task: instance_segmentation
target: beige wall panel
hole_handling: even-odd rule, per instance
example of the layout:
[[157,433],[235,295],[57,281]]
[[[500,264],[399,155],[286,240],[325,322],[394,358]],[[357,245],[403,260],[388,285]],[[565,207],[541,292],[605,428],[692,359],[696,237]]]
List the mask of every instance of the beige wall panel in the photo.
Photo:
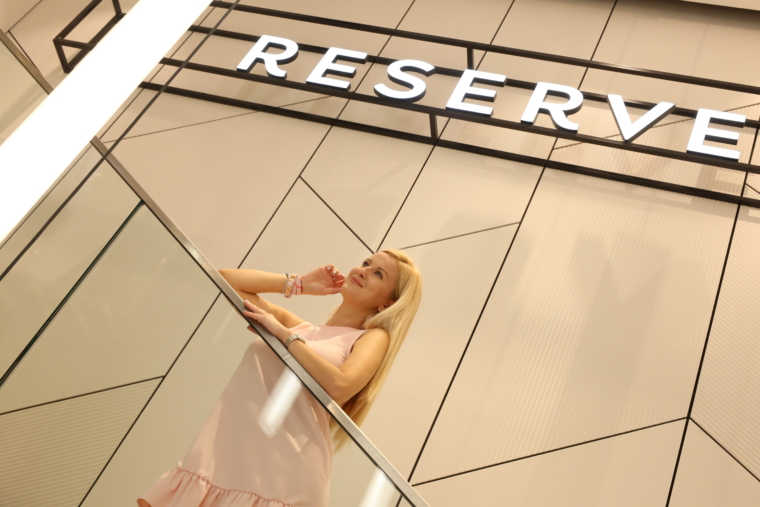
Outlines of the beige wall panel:
[[[225,97],[281,107],[291,106],[306,103],[326,96],[308,92],[298,91],[282,87],[268,85],[189,70],[184,70],[171,82],[172,86],[218,95]],[[252,44],[242,41],[215,37],[210,39],[193,59],[194,62],[227,68],[233,70],[250,48]],[[303,83],[322,55],[302,51],[295,62],[281,67],[288,71],[288,80]],[[337,117],[346,101],[342,99],[334,99],[336,103],[329,102],[332,107],[326,108],[322,107],[319,111],[306,111],[327,116]],[[163,66],[150,81],[164,85],[174,74],[177,67]],[[186,49],[182,47],[175,58],[186,58],[192,50],[203,38],[203,34],[192,34]],[[355,85],[359,83],[369,65],[359,64],[357,74],[351,81]],[[262,65],[257,64],[251,72],[255,74],[267,75]]]
[[39,0],[4,0],[0,5],[0,29],[4,32],[9,31],[12,27],[16,23],[39,3]]
[[[390,107],[371,104],[354,101],[350,101],[341,115],[339,119],[426,136],[431,136],[429,115]],[[428,77],[418,74],[427,83],[425,96],[415,103],[438,108],[444,108],[458,81],[457,78],[435,74]],[[376,97],[373,89],[376,84],[383,83],[395,90],[404,89],[387,78],[387,66],[373,65],[358,90],[359,93]],[[444,117],[437,117],[438,126],[438,133],[442,131],[448,119]]]
[[384,243],[405,247],[513,223],[520,221],[541,173],[540,167],[437,147],[431,155],[394,223]]
[[327,131],[328,126],[260,113],[250,114],[130,139],[120,143],[114,152],[119,159],[215,266],[219,268],[238,266]]
[[[337,47],[377,55],[389,37],[385,35],[323,25],[237,11],[233,11],[220,24],[219,29],[245,33],[258,36],[263,35],[269,35],[293,40],[300,45],[307,44],[325,47]],[[285,5],[281,5],[272,8],[294,12],[293,1]],[[213,26],[216,21],[212,16],[201,24],[205,26]],[[286,70],[292,68],[286,64],[281,67]],[[315,15],[322,17],[327,16],[324,12]],[[306,53],[301,49],[298,59]],[[248,48],[253,47],[254,43],[248,41]],[[321,6],[326,6],[327,2],[321,2]],[[216,10],[224,12],[225,8]],[[375,24],[375,20],[367,23]]]
[[[41,0],[29,13],[14,26],[11,32],[26,53],[48,82],[54,87],[63,80],[66,75],[63,71],[52,41],[92,0]],[[114,16],[113,5],[110,1],[102,3],[80,23],[80,25],[67,37],[72,40],[87,42]],[[123,11],[127,12],[138,0],[120,0]],[[73,49],[65,49],[69,59],[75,55],[77,51]]]
[[[406,250],[422,272],[424,286],[421,306],[403,346],[396,359],[392,370],[362,428],[371,440],[405,477],[409,475],[470,336],[517,228],[511,226],[412,248]],[[355,464],[348,454],[336,457],[335,468],[351,470]],[[473,269],[477,269],[477,276],[473,276]],[[443,318],[454,314],[457,318]]]
[[0,416],[0,505],[17,507],[66,507],[78,505],[154,391],[159,381],[152,380]]
[[[493,42],[496,45],[586,59],[591,58],[607,21],[614,2],[613,0],[516,0]],[[505,55],[488,53],[479,69],[507,75],[508,79],[514,79],[535,82],[541,81],[562,84],[574,87],[578,86],[586,69],[582,67],[576,67]]]
[[[386,36],[368,33],[239,12],[233,12],[220,24],[221,29],[235,31],[257,35],[266,34],[289,38],[301,44],[312,44],[327,47],[339,47],[374,54],[378,54],[386,40]],[[320,97],[320,95],[256,83],[244,83],[238,80],[184,71],[177,83],[181,86],[240,99],[280,106],[299,103]],[[249,42],[214,37],[208,40],[193,59],[194,62],[234,69],[253,44]],[[323,55],[301,51],[294,62],[282,66],[288,73],[287,80],[303,83]],[[356,64],[357,74],[351,81],[354,89],[362,79],[371,65]],[[308,112],[336,117],[346,101],[339,101],[340,108]],[[267,76],[263,66],[260,62],[254,66],[252,73]],[[203,37],[198,33],[194,37]]]
[[[760,84],[760,70],[757,66],[736,64],[741,55],[756,54],[760,49],[760,40],[757,36],[757,27],[760,22],[760,13],[680,2],[653,0],[619,0],[595,56],[597,61],[719,80],[755,85]],[[615,93],[629,99],[653,102],[670,101],[681,107],[724,110],[756,104],[759,99],[754,95],[589,69],[582,90],[600,93]]]
[[[511,5],[511,1],[486,0],[464,3],[453,0],[426,0],[414,2],[398,29],[486,43],[490,43]],[[421,114],[351,101],[341,116],[342,119],[424,135],[430,135],[429,117]],[[393,59],[417,59],[439,66],[462,70],[467,68],[467,54],[465,49],[400,38],[391,38],[383,49],[382,56]],[[416,103],[443,109],[459,78],[434,74],[425,78],[427,85],[426,95]],[[373,88],[376,84],[383,83],[395,89],[402,89],[387,78],[387,66],[374,65],[361,85],[358,92],[375,96]],[[447,118],[438,117],[439,133],[446,126]],[[475,55],[476,64],[481,60],[483,52],[477,51]]]
[[[269,85],[191,70],[182,70],[176,78],[171,82],[172,86],[213,94],[235,99],[261,103],[274,106],[281,106],[318,98],[322,95],[309,92],[305,92],[273,85]],[[234,71],[252,46],[250,42],[220,37],[210,37],[190,60],[195,63],[219,67]],[[323,55],[301,51],[298,58],[293,62],[281,67],[287,71],[287,80],[303,83],[319,61]],[[163,85],[174,73],[177,67],[165,66],[152,81]],[[356,64],[357,72],[355,77],[345,79],[352,82],[355,88],[368,68],[370,64]],[[194,42],[181,47],[174,58],[185,60],[196,46]],[[263,64],[256,64],[250,73],[266,76]],[[193,41],[204,39],[204,34],[193,34],[189,39]]]
[[[498,150],[547,159],[550,154],[556,138],[478,124],[471,122],[456,120],[450,120],[439,137],[448,140]],[[503,88],[498,90],[494,103],[489,103],[478,101],[471,102],[489,106],[494,108],[493,117],[518,122],[533,91],[514,88]],[[535,124],[544,127],[553,128],[552,122],[544,115],[539,115]]]
[[[613,2],[609,0],[575,0],[571,1],[551,0],[516,0],[493,43],[498,45],[581,58],[591,58],[607,21]],[[456,122],[448,128],[444,138],[543,158],[549,155],[554,138],[538,136],[524,133]],[[492,53],[488,53],[478,69],[506,75],[508,80],[513,79],[534,82],[544,81],[576,87],[580,85],[586,69],[577,67]],[[518,123],[533,91],[507,87],[498,94],[494,116]],[[536,125],[555,128],[546,115],[540,114]],[[577,115],[570,118],[577,122]],[[563,141],[558,139],[558,146]]]
[[[177,128],[205,123],[246,114],[251,114],[255,111],[166,93],[162,93],[128,133],[126,138],[130,138]],[[158,93],[151,90],[140,90],[140,92],[118,118],[111,125],[105,134],[101,135],[101,139],[106,142],[112,142],[119,138]]]
[[[102,166],[87,182],[0,283],[0,371],[4,374],[79,278],[138,203],[138,199],[110,167]],[[60,189],[50,196],[51,203],[43,202],[36,215],[31,216],[28,228],[20,231],[19,240],[7,245],[9,256],[4,258],[3,271],[39,229],[52,211],[51,206],[58,204],[70,194],[70,184],[80,182],[64,180]],[[89,170],[98,158],[93,152],[89,152],[72,171],[78,173]]]
[[[559,140],[551,156],[552,160],[661,181],[737,195],[741,194],[745,172],[677,160],[594,145]],[[680,120],[675,115],[648,130],[636,140],[636,144],[658,147],[685,153],[694,123],[693,119]],[[737,146],[731,148],[741,151],[740,162],[749,162],[756,129],[747,128],[721,127],[725,130],[732,130],[741,134]],[[612,115],[606,104],[586,102],[585,111],[600,113],[608,122]],[[605,132],[593,132],[592,135],[623,141],[614,124]],[[709,146],[731,147],[725,144],[707,142]],[[583,122],[580,112],[572,121]],[[590,134],[581,127],[580,133]]]
[[[460,0],[415,0],[406,14],[398,29],[479,42],[489,43],[501,24],[505,16],[512,6],[513,0],[476,0],[464,2]],[[466,56],[464,65],[455,68],[466,68]],[[464,48],[459,50],[465,52]]]
[[[16,58],[5,45],[0,44],[0,74],[3,78],[0,82],[0,144],[2,144],[47,95],[38,83]],[[0,14],[3,9],[0,5]]]
[[686,438],[679,463],[670,504],[673,507],[748,507],[760,504],[760,481],[751,475],[695,424],[690,423],[687,431]]
[[424,164],[432,148],[428,145],[345,129],[333,128],[310,162],[303,175],[304,179],[367,245],[370,249],[377,249]]
[[758,477],[760,474],[760,371],[758,367],[760,360],[760,344],[758,340],[760,325],[758,306],[760,299],[760,265],[757,260],[760,249],[760,210],[742,206],[734,235],[701,373],[692,416],[703,428]]
[[[467,69],[467,53],[465,48],[437,44],[398,37],[392,37],[383,49],[381,56],[395,60],[411,59],[424,61],[438,67],[461,70]],[[484,32],[477,39],[487,39],[478,42],[490,43],[494,33],[490,32]],[[403,28],[404,22],[401,29],[424,33],[431,30],[425,30],[425,26],[418,25],[413,28]],[[484,51],[475,51],[475,65],[479,63],[484,55]],[[451,36],[440,32],[440,36]],[[443,104],[437,104],[440,108],[445,104],[445,100]],[[426,81],[430,80],[429,76]]]
[[[241,359],[246,348],[255,336],[246,330],[246,323],[229,305],[226,300],[219,299],[172,369],[84,504],[85,507],[106,505],[132,507],[137,496],[164,472],[174,467],[194,438]],[[293,190],[277,213],[246,261],[244,267],[279,272],[288,270],[303,273],[317,266],[332,263],[345,272],[370,254],[330,210],[302,182],[297,182]],[[301,317],[316,324],[323,323],[330,310],[340,302],[340,297],[309,297],[285,299],[279,294],[267,294],[267,298],[293,311]]]
[[[484,43],[490,43],[507,13],[513,4],[512,0],[484,0],[465,2],[454,0],[420,0],[414,2],[401,23],[398,29]],[[437,66],[463,70],[467,68],[467,49],[430,43],[397,37],[392,37],[383,49],[382,56],[394,59],[418,59]],[[484,53],[480,51],[475,51],[475,64],[477,65]]]
[[0,390],[0,411],[12,410],[163,375],[174,360],[209,307],[217,291],[201,270],[144,205],[139,209],[86,278],[55,317]]
[[413,478],[418,482],[683,417],[688,409],[736,209],[734,205],[546,169]]
[[310,0],[293,0],[288,3],[286,9],[280,0],[242,0],[241,4],[253,5],[272,9],[343,20],[348,21],[382,26],[391,28],[395,28],[411,4],[411,0],[390,0],[386,2],[379,3],[374,0],[329,0],[318,2]]
[[[348,273],[351,268],[359,265],[372,254],[348,229],[308,186],[299,180],[250,253],[243,263],[242,267],[274,272],[305,273],[321,265],[334,264],[341,272]],[[271,294],[266,297],[289,309],[304,319],[315,324],[324,323],[329,312],[341,302],[341,295],[284,299],[280,294]]]
[[296,103],[289,105],[283,106],[284,109],[294,110],[324,116],[328,116],[333,118],[337,118],[349,100],[335,97],[328,97],[326,96],[318,99]]
[[613,5],[614,0],[515,0],[509,13],[493,43],[498,45],[581,58],[590,58],[598,41]]
[[[652,145],[670,149],[685,153],[694,120],[680,115],[668,115],[640,136],[634,143]],[[599,137],[621,140],[620,132],[616,123],[612,112],[608,103],[585,101],[581,110],[569,118],[579,124],[579,133]],[[749,162],[756,129],[748,128],[742,129],[712,124],[714,128],[738,132],[742,133],[738,146],[734,147],[724,143],[716,143],[708,141],[704,144],[711,146],[738,149],[741,153],[741,162]],[[744,115],[748,118],[757,118],[760,111],[760,105],[756,104],[752,106],[733,108],[731,112]],[[628,113],[633,123],[646,113],[646,109],[628,108]],[[575,140],[558,139],[557,148],[569,145],[576,144]],[[653,136],[654,132],[661,129],[668,131],[667,135],[660,133]],[[659,142],[653,140],[662,137]]]
[[754,187],[747,186],[746,188],[745,186],[744,196],[756,199],[760,199],[760,192],[754,190]]
[[415,487],[432,507],[453,507],[467,505],[494,507],[508,505],[532,506],[595,507],[660,507],[665,505],[682,434],[684,421],[672,423],[570,448],[422,485]]

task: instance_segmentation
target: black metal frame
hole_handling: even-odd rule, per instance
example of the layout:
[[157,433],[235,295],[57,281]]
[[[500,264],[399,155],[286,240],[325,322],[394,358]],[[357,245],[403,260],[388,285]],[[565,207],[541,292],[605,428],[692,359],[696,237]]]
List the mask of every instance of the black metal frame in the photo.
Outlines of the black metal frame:
[[[701,155],[569,132],[511,121],[479,116],[446,109],[399,101],[326,87],[284,80],[218,67],[165,58],[159,63],[177,68],[184,64],[185,69],[331,96],[426,114],[430,120],[430,137],[301,112],[175,87],[168,87],[165,92],[289,117],[426,143],[505,159],[654,188],[760,208],[760,200],[747,197],[613,172],[439,139],[437,121],[438,116],[546,136],[688,162],[746,172],[760,174],[760,166]],[[586,60],[387,28],[220,1],[212,1],[210,6],[232,10],[411,39],[464,48],[468,68],[474,67],[474,49],[551,62],[597,69],[760,95],[760,88],[752,86]],[[213,35],[256,43],[259,36],[215,28]],[[650,110],[655,104],[647,102],[625,99],[626,106]],[[535,88],[536,83],[507,79],[507,86],[528,89]],[[676,107],[672,114],[690,118],[696,117],[697,110]],[[300,50],[323,54],[329,48],[299,43]],[[436,67],[436,73],[456,77],[462,76],[463,70]],[[607,102],[607,95],[584,92],[584,99],[599,102]],[[393,59],[370,55],[367,62],[389,65]],[[193,24],[188,31],[209,34],[212,29]],[[746,128],[760,128],[760,120],[747,119]],[[144,81],[140,86],[146,89],[157,90],[163,87]]]
[[[103,0],[93,0],[52,40],[62,67],[65,73],[69,73],[96,45],[125,15],[120,6],[119,0],[112,0],[115,14],[103,28],[88,42],[82,42],[65,39]],[[76,48],[81,50],[69,61],[63,49],[64,46]]]
[[[426,115],[443,117],[546,136],[570,140],[683,161],[760,174],[760,166],[737,162],[701,155],[604,138],[569,132],[561,130],[484,116],[470,114],[463,112],[401,101],[395,101],[376,96],[344,91],[328,87],[279,79],[196,63],[186,63],[182,60],[163,58],[159,63],[170,66],[178,67],[184,64],[184,69],[219,75],[242,80],[258,82],[317,94],[333,96],[346,99],[421,113]],[[216,101],[215,95],[207,94],[208,100]],[[431,129],[431,138],[437,138],[437,132]],[[146,82],[140,85],[147,88]]]
[[666,72],[657,71],[601,62],[513,48],[477,42],[388,28],[289,12],[221,1],[211,1],[211,6],[251,13],[343,28],[428,42],[467,49],[468,69],[474,64],[473,51],[477,50],[557,63],[652,78],[760,95],[760,87]]
[[[260,36],[238,32],[216,29],[213,34],[216,36],[255,43],[259,40]],[[504,86],[529,90],[535,89],[537,83],[509,78]],[[625,104],[631,108],[650,110],[657,104],[644,101],[625,99]],[[464,70],[436,66],[435,74],[460,78]],[[697,110],[687,108],[677,107],[669,114],[691,118],[696,118]],[[584,100],[607,103],[608,99],[606,95],[586,91],[582,93]],[[330,48],[319,46],[299,43],[299,49],[308,52],[323,54]],[[366,58],[368,62],[387,66],[394,62],[394,59],[370,55]],[[200,25],[192,25],[187,29],[192,32],[206,34],[210,33],[211,29]],[[748,119],[745,124],[746,127],[755,128],[760,128],[760,120]],[[472,68],[471,61],[473,57],[472,51],[468,50],[468,69]]]
[[[760,166],[701,155],[575,133],[505,120],[479,116],[445,109],[398,101],[308,84],[276,79],[234,70],[164,58],[161,64],[234,78],[417,112],[429,116],[430,138],[439,145],[447,144],[454,149],[465,151],[483,151],[479,147],[462,143],[454,143],[438,139],[438,116],[540,135],[693,163],[752,173],[760,174]],[[210,3],[212,7],[361,31],[451,46],[465,49],[467,68],[474,68],[474,51],[477,50],[670,81],[760,95],[760,87],[600,62],[401,30],[215,0]],[[482,149],[499,158],[532,160],[530,163],[575,172],[657,188],[667,187],[673,191],[729,202],[741,203],[760,208],[760,200],[638,177],[495,150]],[[298,113],[251,102],[233,100],[226,97],[171,87],[166,92],[226,104],[236,102],[242,107],[334,125],[341,123],[350,128],[404,138],[411,136],[418,140],[421,136],[303,113]],[[260,36],[214,28],[213,35],[256,43]],[[94,0],[56,39],[60,42],[71,42],[61,39],[103,0]],[[74,43],[76,47],[87,47],[89,51],[117,20],[116,16],[90,43]],[[509,79],[505,85],[525,89],[535,89],[536,83]],[[656,105],[649,102],[625,99],[625,103],[631,108],[649,109]],[[299,43],[299,48],[305,51],[324,54],[329,48]],[[436,74],[461,77],[463,70],[437,67]],[[584,99],[599,102],[607,102],[606,95],[583,91]],[[692,118],[696,117],[697,111],[686,108],[676,108],[671,114]],[[392,63],[392,59],[370,55],[367,61],[384,65]],[[188,31],[209,34],[213,29],[193,24]],[[744,126],[760,130],[760,120],[748,119]],[[158,89],[153,83],[143,82],[141,88]],[[71,63],[75,65],[84,55],[83,49]],[[62,49],[56,44],[63,65]],[[113,0],[116,9],[119,0]]]

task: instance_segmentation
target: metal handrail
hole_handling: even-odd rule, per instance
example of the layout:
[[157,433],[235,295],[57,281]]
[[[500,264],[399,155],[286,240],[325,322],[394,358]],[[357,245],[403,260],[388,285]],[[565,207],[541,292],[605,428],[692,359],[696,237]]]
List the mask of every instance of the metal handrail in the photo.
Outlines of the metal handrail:
[[1,29],[0,32],[0,41],[14,56],[30,75],[34,78],[44,91],[48,93],[52,92],[53,88],[47,81],[36,66],[33,65],[31,61],[29,61],[20,49],[10,39]]

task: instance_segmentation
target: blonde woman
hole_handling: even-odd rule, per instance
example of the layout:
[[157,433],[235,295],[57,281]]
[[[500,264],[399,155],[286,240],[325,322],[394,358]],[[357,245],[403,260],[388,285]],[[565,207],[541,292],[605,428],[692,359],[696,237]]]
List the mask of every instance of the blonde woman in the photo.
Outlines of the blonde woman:
[[[422,287],[420,273],[406,253],[395,250],[385,250],[372,255],[345,275],[332,265],[321,266],[302,276],[238,269],[220,270],[221,274],[245,301],[246,315],[268,329],[357,424],[362,424],[408,331],[419,305]],[[161,476],[138,500],[139,507],[327,507],[333,449],[340,449],[349,438],[309,393],[303,389],[277,432],[267,431],[257,423],[261,408],[285,367],[261,339],[254,339],[208,419],[178,466]],[[331,312],[325,324],[314,326],[285,309],[262,298],[261,293],[324,295],[341,294],[343,302]]]

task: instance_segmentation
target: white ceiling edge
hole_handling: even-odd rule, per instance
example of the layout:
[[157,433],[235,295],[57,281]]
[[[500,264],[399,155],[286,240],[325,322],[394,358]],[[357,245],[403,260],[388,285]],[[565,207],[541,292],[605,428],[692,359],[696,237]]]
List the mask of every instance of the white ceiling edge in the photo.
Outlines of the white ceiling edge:
[[189,27],[202,13],[209,4],[208,0],[140,0],[10,136],[0,147],[0,244],[48,190],[85,146]]
[[760,11],[760,0],[681,0],[689,2],[705,4],[737,8]]

